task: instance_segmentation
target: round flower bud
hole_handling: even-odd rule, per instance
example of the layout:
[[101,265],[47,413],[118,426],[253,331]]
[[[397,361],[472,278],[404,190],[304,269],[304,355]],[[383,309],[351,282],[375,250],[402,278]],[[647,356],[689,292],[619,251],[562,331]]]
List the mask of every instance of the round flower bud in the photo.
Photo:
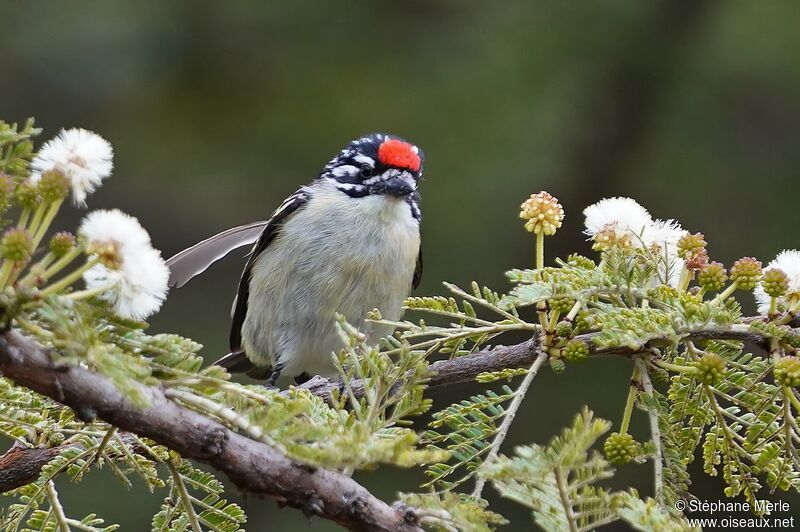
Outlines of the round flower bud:
[[724,287],[727,280],[726,270],[722,264],[718,262],[711,262],[704,267],[698,274],[698,284],[707,290],[714,291],[720,290]]
[[9,207],[13,198],[15,186],[14,180],[11,176],[1,173],[0,174],[0,210],[4,210]]
[[800,360],[796,357],[781,357],[775,364],[773,372],[774,377],[777,384],[794,388],[796,387],[800,387]]
[[705,252],[705,250],[707,243],[704,239],[704,235],[700,232],[692,234],[686,234],[678,240],[677,247],[678,245],[678,254],[681,258],[686,259],[695,254],[702,251]]
[[575,302],[574,300],[568,297],[564,296],[559,296],[549,300],[548,304],[550,309],[557,311],[563,314],[568,313],[572,308]]
[[565,363],[562,359],[558,358],[550,357],[549,361],[552,371],[556,374],[561,374],[565,371],[566,367]]
[[49,249],[57,258],[66,254],[74,248],[76,244],[75,236],[69,232],[63,231],[53,235],[49,243]]
[[631,238],[629,234],[620,235],[613,229],[609,228],[598,232],[592,237],[593,243],[592,248],[596,251],[606,251],[615,246],[619,246],[625,248],[629,248],[631,245]]
[[570,254],[567,259],[567,263],[572,266],[588,270],[593,270],[596,266],[594,261],[586,257],[579,254]]
[[70,189],[70,181],[63,173],[57,170],[51,170],[41,174],[38,184],[39,193],[44,202],[54,202],[63,199],[68,196]]
[[604,453],[609,461],[614,464],[625,464],[629,462],[639,454],[639,445],[629,433],[620,434],[614,431],[606,440],[603,445]]
[[745,257],[736,261],[731,268],[730,273],[731,279],[737,283],[737,287],[742,290],[753,290],[758,284],[762,276],[762,263],[756,259],[751,257]]
[[546,192],[541,192],[533,195],[521,205],[520,218],[528,220],[525,225],[526,230],[532,233],[541,233],[545,235],[553,235],[561,227],[564,216],[564,210],[556,198]]
[[765,293],[772,297],[781,297],[787,293],[789,286],[789,279],[787,275],[784,271],[777,268],[773,268],[765,271],[761,283]]
[[31,237],[27,231],[20,229],[10,229],[5,233],[0,241],[0,248],[3,258],[16,262],[22,262],[28,260],[32,252],[33,243]]
[[724,376],[727,361],[718,355],[713,353],[707,353],[700,358],[694,365],[698,370],[697,376],[700,381],[708,385],[714,385],[721,381]]
[[66,438],[64,434],[59,432],[52,432],[48,437],[48,443],[51,447],[55,447],[60,445],[64,442]]
[[556,327],[556,332],[555,330],[557,336],[563,338],[568,338],[572,336],[573,332],[573,325],[570,321],[563,320],[558,323]]
[[563,349],[563,355],[566,360],[573,361],[577,361],[585,359],[588,357],[590,351],[587,343],[581,340],[573,339],[567,343]]
[[38,187],[26,180],[18,184],[14,194],[16,202],[20,204],[23,208],[34,209],[38,204],[41,199],[39,193]]

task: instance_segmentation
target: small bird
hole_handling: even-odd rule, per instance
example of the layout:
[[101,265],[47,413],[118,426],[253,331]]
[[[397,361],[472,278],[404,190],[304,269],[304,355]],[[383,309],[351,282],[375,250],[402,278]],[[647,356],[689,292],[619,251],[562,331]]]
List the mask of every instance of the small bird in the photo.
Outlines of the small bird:
[[315,375],[330,377],[337,375],[332,356],[344,346],[336,328],[336,314],[341,314],[373,342],[392,333],[391,326],[365,321],[369,312],[376,307],[387,320],[398,320],[402,314],[402,305],[409,292],[419,284],[422,271],[420,228],[421,213],[418,189],[424,158],[418,147],[394,135],[375,133],[353,140],[326,165],[319,177],[287,198],[266,222],[258,222],[229,229],[175,255],[167,261],[171,271],[170,286],[181,286],[232,250],[255,242],[241,277],[232,312],[230,353],[215,363],[235,372],[267,379],[268,386],[291,379],[299,383]]

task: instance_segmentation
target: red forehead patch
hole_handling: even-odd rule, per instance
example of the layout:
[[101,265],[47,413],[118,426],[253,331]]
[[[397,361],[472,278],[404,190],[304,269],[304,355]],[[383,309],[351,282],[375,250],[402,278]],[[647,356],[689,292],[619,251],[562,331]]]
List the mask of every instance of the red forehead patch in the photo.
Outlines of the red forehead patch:
[[378,152],[378,158],[384,165],[408,169],[415,172],[419,171],[421,163],[418,151],[415,147],[408,143],[397,139],[390,139],[383,142],[380,146]]

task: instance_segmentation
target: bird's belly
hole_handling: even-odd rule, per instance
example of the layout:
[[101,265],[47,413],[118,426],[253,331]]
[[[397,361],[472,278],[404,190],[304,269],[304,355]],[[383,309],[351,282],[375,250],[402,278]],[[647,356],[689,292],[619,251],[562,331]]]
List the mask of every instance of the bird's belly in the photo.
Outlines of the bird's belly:
[[252,361],[261,365],[280,365],[282,374],[291,377],[303,373],[333,376],[336,372],[331,356],[344,346],[336,327],[336,313],[340,314],[357,327],[372,341],[391,333],[392,328],[364,322],[367,313],[376,307],[386,319],[398,320],[402,313],[402,304],[409,291],[419,249],[419,233],[416,225],[368,226],[348,227],[354,220],[316,220],[313,231],[290,220],[284,227],[282,232],[257,261],[253,268],[247,314],[242,331],[244,346]]

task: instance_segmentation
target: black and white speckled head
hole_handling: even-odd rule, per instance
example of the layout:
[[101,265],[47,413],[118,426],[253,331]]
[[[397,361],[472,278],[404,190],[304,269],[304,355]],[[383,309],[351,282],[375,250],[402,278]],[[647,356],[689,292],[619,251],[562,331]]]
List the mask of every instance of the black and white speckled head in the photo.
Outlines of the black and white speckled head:
[[423,167],[423,153],[418,147],[398,137],[381,133],[374,133],[352,141],[335,157],[325,167],[319,178],[334,181],[338,189],[354,198],[383,194],[396,197],[407,197],[415,194]]

